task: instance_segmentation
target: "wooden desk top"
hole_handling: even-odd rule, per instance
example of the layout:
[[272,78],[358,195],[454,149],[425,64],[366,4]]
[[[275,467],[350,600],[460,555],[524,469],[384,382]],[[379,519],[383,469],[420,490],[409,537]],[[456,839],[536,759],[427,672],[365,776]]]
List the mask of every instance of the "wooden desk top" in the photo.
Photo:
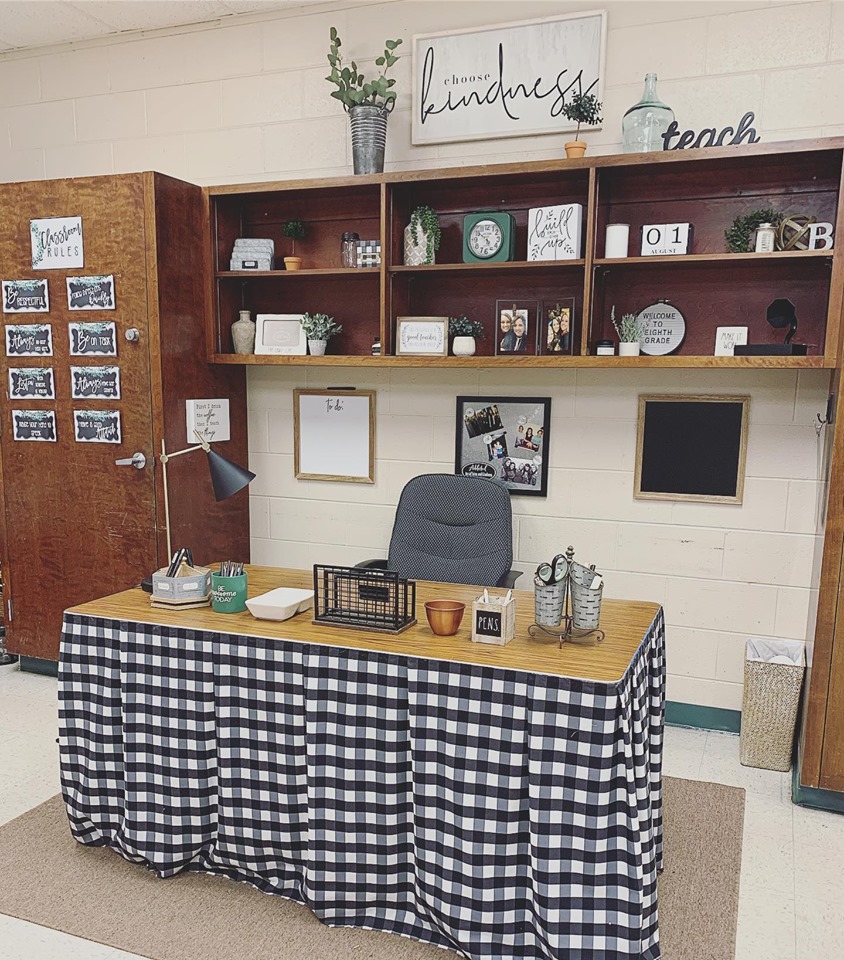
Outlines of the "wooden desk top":
[[[654,602],[602,600],[601,628],[607,633],[603,642],[593,645],[566,642],[561,649],[553,637],[530,638],[527,627],[534,621],[534,592],[514,590],[517,603],[516,637],[505,647],[471,642],[471,603],[480,593],[477,587],[417,581],[417,624],[398,635],[355,630],[313,624],[311,610],[282,622],[257,620],[247,611],[236,614],[215,613],[209,606],[180,612],[150,607],[150,595],[136,588],[71,608],[68,613],[256,637],[312,643],[338,647],[375,650],[441,660],[470,663],[605,682],[617,681],[622,677],[660,607]],[[255,566],[247,566],[250,598],[280,586],[312,588],[312,571]],[[468,608],[456,636],[436,637],[428,626],[423,602],[440,597],[466,602]]]

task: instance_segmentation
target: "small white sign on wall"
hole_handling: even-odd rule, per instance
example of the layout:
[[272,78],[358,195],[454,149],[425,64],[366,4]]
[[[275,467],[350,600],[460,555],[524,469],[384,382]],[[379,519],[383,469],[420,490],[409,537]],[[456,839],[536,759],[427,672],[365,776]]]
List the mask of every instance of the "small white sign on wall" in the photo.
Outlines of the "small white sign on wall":
[[84,267],[84,261],[82,217],[77,216],[34,219],[30,220],[32,264],[32,269],[60,269]]
[[230,422],[229,399],[186,399],[187,442],[190,446],[197,442],[196,431],[208,442],[218,442],[230,440]]

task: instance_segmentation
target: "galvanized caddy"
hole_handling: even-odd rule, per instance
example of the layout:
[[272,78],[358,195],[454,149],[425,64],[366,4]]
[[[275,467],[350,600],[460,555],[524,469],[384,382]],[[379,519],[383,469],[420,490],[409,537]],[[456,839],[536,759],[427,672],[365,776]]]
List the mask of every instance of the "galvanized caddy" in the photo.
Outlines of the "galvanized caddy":
[[558,627],[562,622],[566,588],[566,579],[556,584],[541,586],[535,586],[535,621],[539,626]]
[[569,574],[572,605],[572,625],[575,629],[590,630],[596,630],[599,624],[603,586],[603,580],[596,590],[589,586],[596,577],[595,571],[572,560],[569,567]]

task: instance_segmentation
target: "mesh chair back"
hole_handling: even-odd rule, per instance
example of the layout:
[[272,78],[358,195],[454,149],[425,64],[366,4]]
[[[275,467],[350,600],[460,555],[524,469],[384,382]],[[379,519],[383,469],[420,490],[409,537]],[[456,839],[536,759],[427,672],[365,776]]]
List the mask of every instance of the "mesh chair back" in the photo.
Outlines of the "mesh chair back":
[[397,508],[388,557],[388,568],[405,577],[455,583],[495,586],[510,570],[512,561],[512,514],[509,494],[500,484],[480,478],[432,473],[411,479],[404,488]]

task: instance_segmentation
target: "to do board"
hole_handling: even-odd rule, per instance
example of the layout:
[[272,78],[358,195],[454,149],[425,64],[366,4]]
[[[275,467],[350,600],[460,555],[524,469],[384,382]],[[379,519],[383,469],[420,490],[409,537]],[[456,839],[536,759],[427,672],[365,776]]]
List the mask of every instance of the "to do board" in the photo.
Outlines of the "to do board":
[[634,497],[641,499],[677,500],[742,503],[743,495],[749,407],[750,398],[746,396],[695,396],[656,395],[640,396]]
[[294,440],[295,474],[298,479],[310,479],[374,483],[375,392],[366,390],[319,390],[295,389],[294,394]]

